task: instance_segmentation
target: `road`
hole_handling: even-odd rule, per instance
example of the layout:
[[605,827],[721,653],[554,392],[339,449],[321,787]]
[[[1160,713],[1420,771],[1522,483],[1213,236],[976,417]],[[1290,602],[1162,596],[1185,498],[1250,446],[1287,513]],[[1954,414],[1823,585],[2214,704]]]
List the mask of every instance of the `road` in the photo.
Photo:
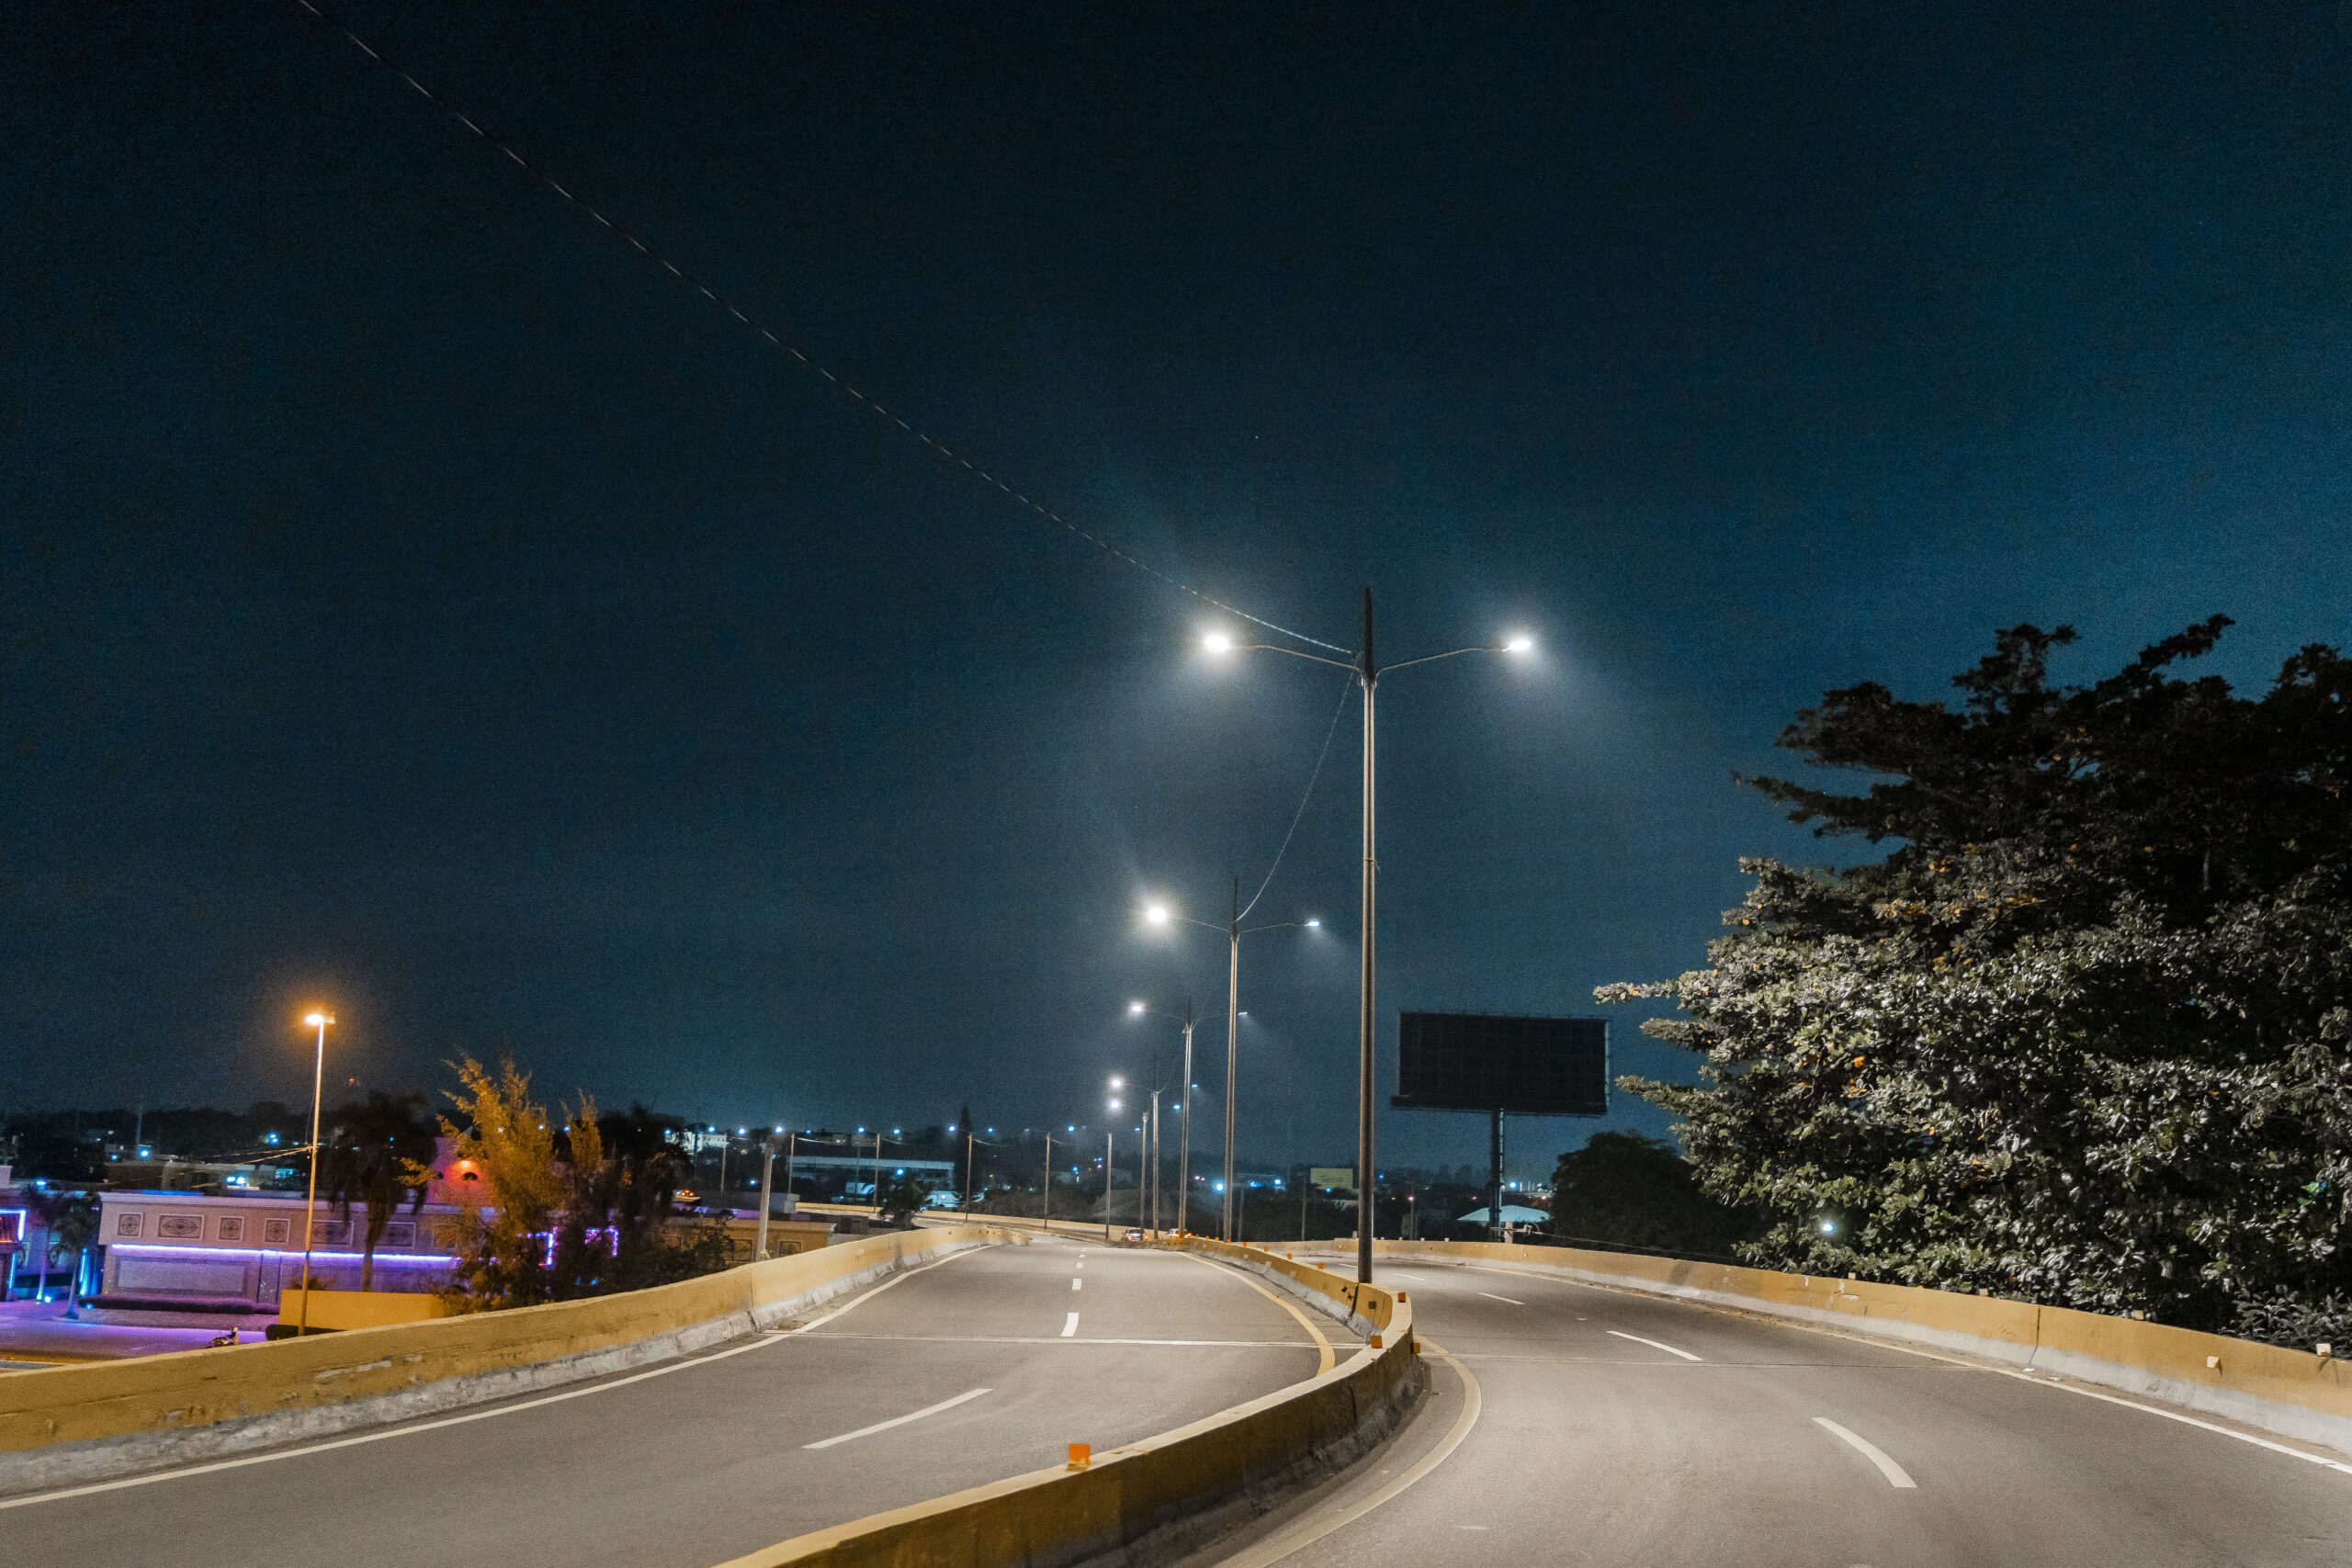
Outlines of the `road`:
[[[1239,1273],[1181,1255],[1118,1250],[1061,1237],[967,1252],[817,1310],[815,1327],[761,1336],[647,1371],[447,1416],[371,1429],[373,1441],[299,1445],[262,1462],[164,1473],[160,1479],[40,1501],[0,1500],[0,1562],[102,1568],[207,1568],[249,1561],[390,1568],[440,1562],[703,1568],[812,1529],[1062,1461],[1071,1441],[1103,1449],[1169,1429],[1315,1373],[1325,1359],[1302,1318]],[[1317,1315],[1312,1331],[1347,1343],[1339,1326]]]
[[1456,1448],[1400,1493],[1347,1522],[1370,1497],[1440,1455],[1464,1412],[1466,1389],[1433,1357],[1433,1397],[1385,1452],[1238,1542],[1193,1560],[1241,1568],[1550,1568],[1565,1564],[1689,1568],[1984,1568],[1988,1565],[2247,1565],[2340,1568],[2352,1562],[2352,1474],[2022,1376],[1747,1316],[1524,1274],[1402,1259],[1379,1270],[1380,1282],[1408,1292],[1420,1335],[1457,1358],[1478,1386],[1476,1420]]

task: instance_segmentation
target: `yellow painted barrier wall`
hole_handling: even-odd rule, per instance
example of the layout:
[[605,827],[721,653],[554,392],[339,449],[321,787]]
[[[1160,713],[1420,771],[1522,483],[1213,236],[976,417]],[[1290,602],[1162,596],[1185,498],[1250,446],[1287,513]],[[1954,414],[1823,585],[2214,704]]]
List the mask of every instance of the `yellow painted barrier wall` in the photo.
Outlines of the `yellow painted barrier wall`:
[[[708,1325],[716,1338],[749,1329],[755,1316],[864,1273],[893,1269],[922,1255],[1008,1237],[1001,1230],[957,1226],[893,1233],[805,1254],[759,1262],[668,1286],[580,1301],[351,1330],[330,1335],[29,1371],[0,1377],[0,1481],[50,1479],[57,1468],[4,1462],[62,1446],[148,1434],[182,1434],[245,1418],[311,1412],[582,1359]],[[605,1368],[590,1366],[571,1375],[594,1375]]]
[[1598,1282],[1850,1326],[1858,1331],[1960,1349],[2180,1403],[2267,1429],[2352,1450],[2352,1375],[2342,1359],[2262,1343],[2065,1308],[1928,1289],[1584,1249],[1505,1244],[1404,1241],[1375,1243],[1380,1256],[1441,1258],[1566,1274]]
[[[1380,1348],[1365,1348],[1324,1374],[1165,1434],[1094,1455],[1084,1468],[1054,1467],[790,1540],[722,1565],[731,1568],[1052,1568],[1134,1545],[1153,1532],[1186,1521],[1208,1529],[1221,1509],[1239,1508],[1310,1472],[1345,1463],[1387,1431],[1418,1382],[1409,1306],[1385,1291],[1347,1282],[1342,1301],[1385,1329]],[[1178,1245],[1253,1264],[1286,1264],[1259,1248],[1193,1240]],[[1319,1290],[1311,1263],[1291,1276]]]
[[291,1325],[307,1325],[310,1329],[344,1330],[424,1321],[452,1315],[452,1311],[434,1293],[318,1290],[312,1292],[297,1286],[281,1290],[279,1323]]

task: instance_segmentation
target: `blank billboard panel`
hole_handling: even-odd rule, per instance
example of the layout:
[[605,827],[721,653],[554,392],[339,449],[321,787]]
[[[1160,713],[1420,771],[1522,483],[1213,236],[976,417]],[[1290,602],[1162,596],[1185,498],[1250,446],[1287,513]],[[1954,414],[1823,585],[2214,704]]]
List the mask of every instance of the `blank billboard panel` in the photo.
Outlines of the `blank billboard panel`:
[[1400,1015],[1398,1084],[1391,1104],[1396,1108],[1503,1111],[1518,1114],[1601,1116],[1608,1111],[1608,1025],[1606,1020],[1447,1013],[1404,1012]]

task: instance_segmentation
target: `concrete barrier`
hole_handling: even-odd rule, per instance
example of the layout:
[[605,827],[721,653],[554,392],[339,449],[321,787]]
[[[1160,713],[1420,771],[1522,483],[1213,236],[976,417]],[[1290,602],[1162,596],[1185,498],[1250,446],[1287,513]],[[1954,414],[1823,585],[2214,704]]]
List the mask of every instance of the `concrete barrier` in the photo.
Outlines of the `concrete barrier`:
[[424,1321],[453,1315],[455,1312],[435,1293],[320,1290],[312,1292],[295,1285],[280,1291],[278,1323],[290,1326],[305,1326],[313,1330],[344,1330]]
[[897,1232],[665,1286],[605,1297],[250,1345],[36,1371],[0,1377],[0,1494],[69,1484],[421,1415],[601,1375],[735,1338],[910,1265],[971,1247],[1020,1238],[989,1226],[954,1226]]
[[1278,1276],[1381,1328],[1381,1345],[1365,1347],[1328,1372],[1158,1437],[1092,1455],[1086,1463],[1053,1467],[787,1540],[722,1565],[729,1568],[1056,1568],[1119,1553],[1128,1561],[1178,1555],[1269,1508],[1291,1489],[1330,1473],[1368,1451],[1392,1430],[1422,1384],[1408,1304],[1384,1290],[1337,1280],[1317,1284],[1312,1265],[1300,1269],[1261,1250],[1193,1240],[1181,1245]]
[[1757,1312],[1993,1359],[2162,1400],[2268,1431],[2352,1451],[2352,1377],[2341,1359],[2256,1342],[2060,1307],[1927,1289],[1583,1249],[1487,1243],[1378,1242],[1381,1257],[1453,1258]]

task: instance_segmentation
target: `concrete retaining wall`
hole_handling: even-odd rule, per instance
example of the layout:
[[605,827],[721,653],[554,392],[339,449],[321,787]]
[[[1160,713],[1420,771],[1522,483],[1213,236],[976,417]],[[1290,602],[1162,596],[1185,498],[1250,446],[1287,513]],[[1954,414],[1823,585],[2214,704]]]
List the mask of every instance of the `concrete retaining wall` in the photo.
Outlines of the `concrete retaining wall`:
[[1196,1240],[1183,1245],[1294,1280],[1382,1331],[1382,1345],[1363,1348],[1327,1373],[1160,1436],[1094,1455],[1084,1468],[1055,1467],[787,1540],[721,1566],[728,1568],[1065,1568],[1079,1562],[1140,1562],[1177,1556],[1273,1505],[1285,1494],[1351,1463],[1389,1434],[1423,1385],[1408,1303],[1381,1290],[1338,1280],[1257,1249]]
[[1451,1258],[1758,1312],[1999,1360],[2182,1405],[2266,1430],[2352,1451],[2352,1378],[2340,1359],[2251,1341],[2075,1310],[1925,1289],[1583,1249],[1481,1243],[1378,1242],[1383,1258]]
[[898,1232],[658,1288],[600,1298],[249,1345],[0,1375],[0,1494],[71,1484],[474,1404],[620,1371],[742,1336],[905,1267],[1011,1236],[988,1226],[953,1226]]

